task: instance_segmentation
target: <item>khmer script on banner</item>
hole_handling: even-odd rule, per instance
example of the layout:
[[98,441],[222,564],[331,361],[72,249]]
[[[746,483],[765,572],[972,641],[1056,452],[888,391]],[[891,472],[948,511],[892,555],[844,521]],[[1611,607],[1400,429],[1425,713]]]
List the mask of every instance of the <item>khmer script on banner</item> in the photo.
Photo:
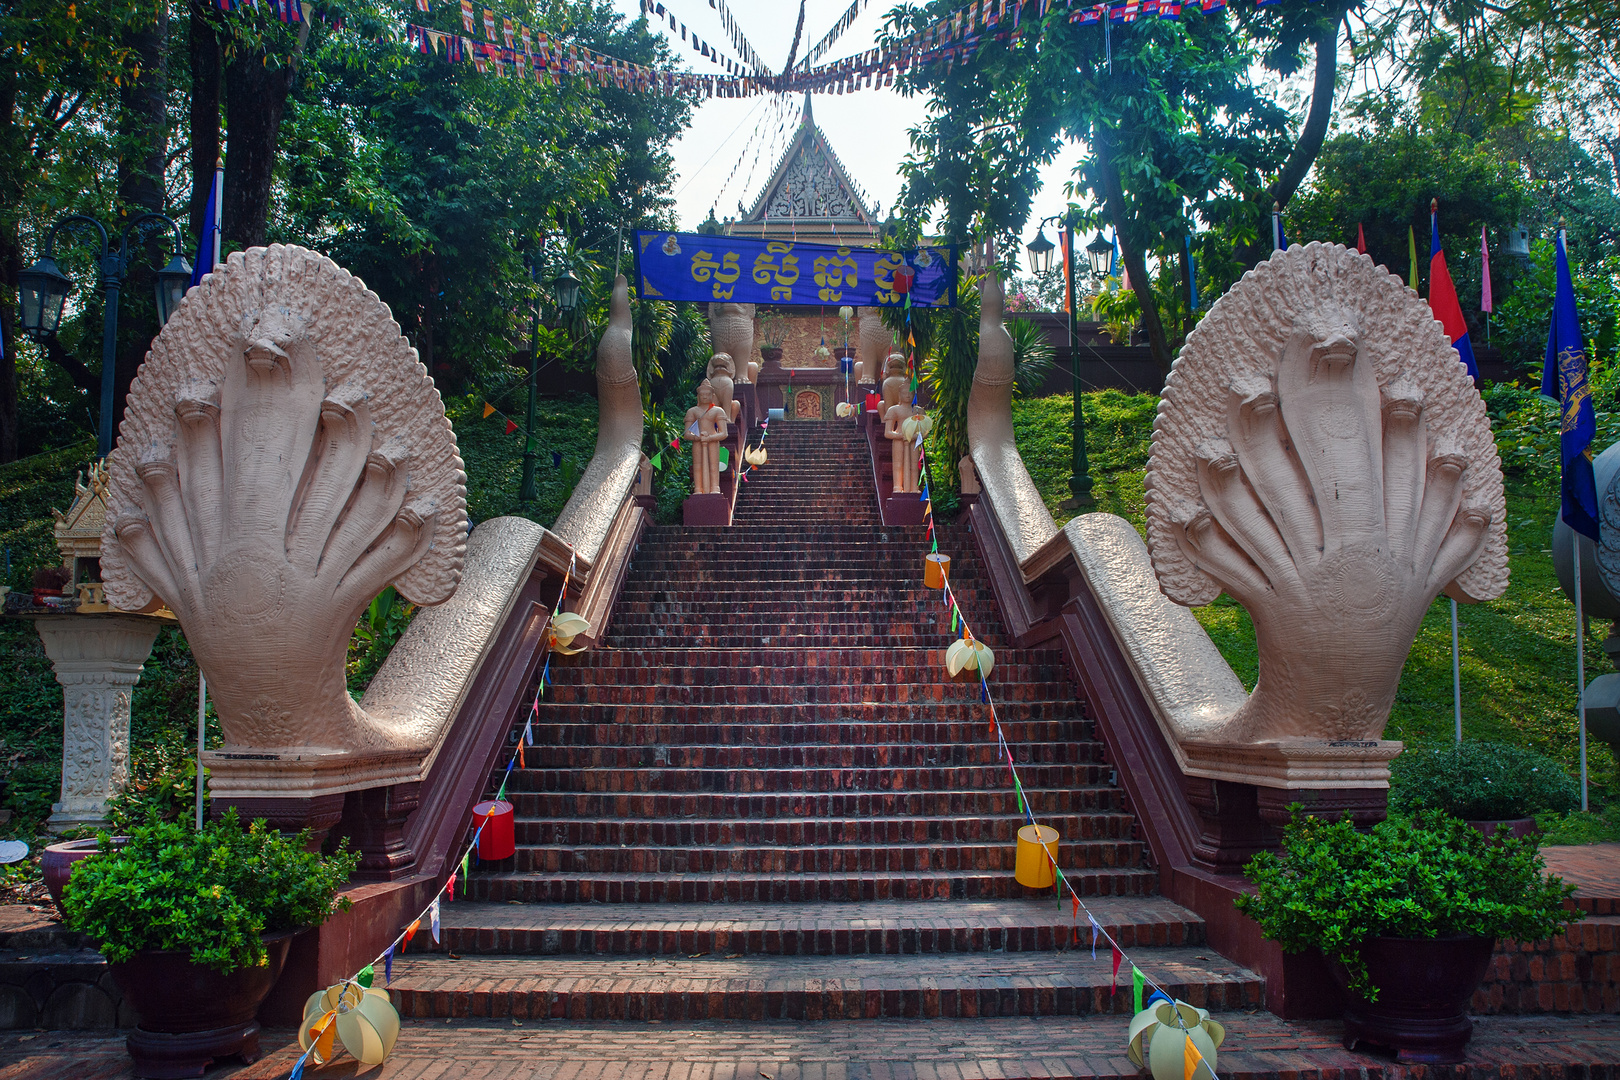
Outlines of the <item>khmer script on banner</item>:
[[796,305],[899,306],[905,304],[907,276],[912,305],[925,307],[955,306],[958,252],[954,246],[926,247],[898,252],[740,237],[685,233],[637,231],[636,248],[640,296],[661,300]]

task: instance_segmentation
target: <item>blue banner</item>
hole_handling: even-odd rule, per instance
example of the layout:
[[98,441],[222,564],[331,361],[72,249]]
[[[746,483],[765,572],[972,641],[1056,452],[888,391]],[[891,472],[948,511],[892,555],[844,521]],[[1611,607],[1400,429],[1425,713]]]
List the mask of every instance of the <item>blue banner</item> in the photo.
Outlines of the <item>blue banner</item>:
[[911,275],[910,297],[913,307],[948,307],[955,306],[958,252],[955,246],[929,247],[901,252],[717,235],[637,231],[636,248],[640,297],[674,301],[717,302],[816,306],[893,307],[905,304],[904,277]]

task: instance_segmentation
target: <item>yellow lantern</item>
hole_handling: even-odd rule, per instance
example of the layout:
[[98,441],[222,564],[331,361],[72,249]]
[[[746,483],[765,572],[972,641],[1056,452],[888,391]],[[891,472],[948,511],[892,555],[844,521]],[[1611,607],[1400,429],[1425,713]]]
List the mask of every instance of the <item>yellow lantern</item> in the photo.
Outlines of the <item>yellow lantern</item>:
[[926,414],[920,414],[915,417],[916,422],[914,432],[915,436],[922,436],[926,437],[931,430],[932,422],[931,418]]
[[948,579],[951,561],[949,556],[936,552],[925,555],[925,587],[936,589],[943,589]]
[[564,612],[553,615],[550,629],[551,633],[550,642],[553,649],[563,655],[573,655],[583,651],[583,645],[579,648],[568,648],[576,637],[589,632],[590,626],[589,621],[574,612]]
[[362,1065],[380,1064],[390,1053],[399,1033],[401,1019],[385,991],[360,987],[356,981],[335,984],[324,991],[318,991],[308,999],[299,1031],[300,1048],[309,1051],[309,1059],[317,1066],[324,1065],[335,1056],[335,1043],[339,1042]]
[[947,647],[944,659],[948,677],[955,681],[977,681],[981,678],[987,678],[993,666],[994,658],[992,650],[969,635]]
[[767,452],[763,444],[756,447],[744,450],[744,458],[751,466],[758,467],[764,465],[768,459]]
[[1224,1040],[1224,1027],[1210,1018],[1208,1011],[1178,1000],[1174,1005],[1161,1001],[1137,1014],[1130,1023],[1128,1034],[1128,1057],[1138,1067],[1147,1064],[1155,1080],[1188,1080],[1190,1074],[1187,1068],[1189,1042],[1207,1067],[1207,1073],[1201,1068],[1191,1080],[1215,1080],[1217,1065],[1217,1050]]
[[1055,881],[1055,865],[1058,854],[1059,833],[1052,827],[1041,825],[1026,825],[1018,830],[1015,864],[1015,881],[1029,888],[1042,889],[1051,887]]

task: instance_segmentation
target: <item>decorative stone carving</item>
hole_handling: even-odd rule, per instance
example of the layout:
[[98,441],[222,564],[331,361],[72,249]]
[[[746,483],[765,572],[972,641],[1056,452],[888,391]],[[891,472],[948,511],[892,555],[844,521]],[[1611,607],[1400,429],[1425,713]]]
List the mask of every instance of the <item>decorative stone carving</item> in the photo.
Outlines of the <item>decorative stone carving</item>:
[[856,379],[859,384],[875,384],[892,340],[890,331],[884,326],[879,308],[861,307],[858,312],[857,360],[855,366]]
[[706,371],[707,381],[713,390],[717,405],[724,410],[730,423],[735,423],[740,413],[741,404],[734,396],[735,361],[731,355],[723,352],[717,352],[711,358]]
[[1383,731],[1405,658],[1425,611],[1440,591],[1467,602],[1499,597],[1508,581],[1501,472],[1483,403],[1429,308],[1371,260],[1341,246],[1313,244],[1280,252],[1253,270],[1211,309],[1176,360],[1161,400],[1145,482],[1149,549],[1163,593],[1180,605],[1204,605],[1226,590],[1250,611],[1258,638],[1259,674],[1256,690],[1209,738],[1230,745],[1304,738],[1336,742],[1377,740]]
[[910,398],[910,382],[908,365],[904,356],[899,353],[890,353],[885,363],[885,377],[882,384],[882,406],[885,418],[891,408]]
[[733,376],[738,383],[753,383],[760,368],[754,358],[754,320],[757,306],[753,304],[711,303],[709,307],[710,334],[712,346],[717,353],[724,353],[733,358],[735,366]]
[[290,756],[397,753],[418,758],[428,748],[394,725],[377,721],[351,700],[343,668],[350,634],[363,608],[389,583],[418,605],[443,603],[458,587],[466,546],[465,480],[452,431],[432,381],[381,301],[331,260],[301,248],[276,245],[235,254],[187,296],[158,337],[131,388],[118,443],[110,458],[111,494],[101,562],[108,599],[119,608],[140,609],[158,596],[176,613],[210,684],[228,751],[248,748]]
[[884,435],[890,441],[893,490],[897,493],[918,493],[918,450],[913,443],[913,439],[901,427],[914,416],[924,415],[925,411],[908,403],[900,403],[885,411]]
[[80,828],[109,825],[108,804],[128,783],[131,697],[162,622],[134,615],[74,615],[40,617],[35,624],[64,693],[64,737],[61,794],[47,825],[54,833]]
[[692,473],[693,493],[697,495],[720,493],[718,448],[728,433],[728,418],[726,410],[718,406],[713,388],[706,379],[697,389],[698,404],[686,412],[684,436],[691,441],[693,453]]

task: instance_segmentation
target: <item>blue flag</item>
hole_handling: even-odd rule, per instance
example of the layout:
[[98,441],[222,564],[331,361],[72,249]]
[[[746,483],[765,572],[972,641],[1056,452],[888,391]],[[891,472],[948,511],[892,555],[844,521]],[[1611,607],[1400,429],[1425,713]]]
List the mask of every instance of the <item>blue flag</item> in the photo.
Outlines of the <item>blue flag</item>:
[[211,187],[205,209],[204,222],[199,238],[197,254],[193,262],[191,286],[200,284],[203,277],[211,271],[217,263],[220,243],[220,233],[223,169],[216,169],[214,181]]
[[1562,520],[1575,531],[1595,541],[1599,538],[1598,512],[1590,445],[1595,435],[1595,417],[1587,375],[1587,365],[1563,232],[1560,228],[1557,239],[1557,286],[1546,354],[1541,394],[1559,402],[1561,414],[1561,466]]

